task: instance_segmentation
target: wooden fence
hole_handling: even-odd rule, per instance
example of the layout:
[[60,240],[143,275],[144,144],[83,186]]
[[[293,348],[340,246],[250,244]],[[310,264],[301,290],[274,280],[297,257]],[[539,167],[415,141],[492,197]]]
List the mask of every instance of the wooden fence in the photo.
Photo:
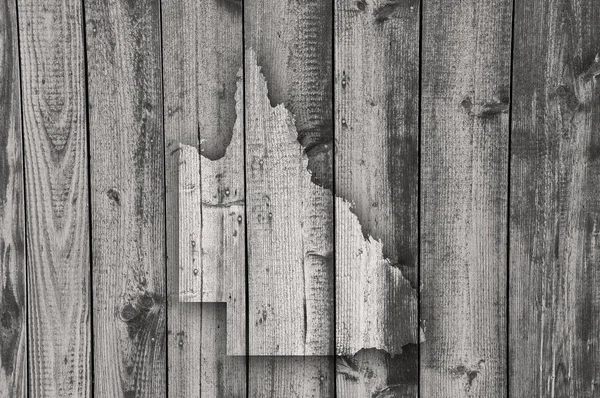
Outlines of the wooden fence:
[[0,8],[0,398],[43,397],[179,397],[184,398],[293,397],[388,398],[397,397],[600,397],[600,87],[600,2],[593,0],[86,0],[2,0]]

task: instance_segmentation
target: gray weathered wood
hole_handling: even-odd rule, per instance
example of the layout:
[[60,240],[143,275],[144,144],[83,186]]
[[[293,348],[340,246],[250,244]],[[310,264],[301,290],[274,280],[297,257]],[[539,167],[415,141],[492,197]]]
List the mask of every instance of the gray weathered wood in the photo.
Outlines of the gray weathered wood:
[[180,398],[198,398],[202,396],[200,378],[201,372],[202,318],[204,314],[199,304],[184,304],[179,302],[179,183],[179,156],[178,145],[183,144],[198,148],[196,93],[197,86],[195,74],[197,47],[195,36],[189,33],[195,26],[199,14],[196,5],[205,3],[163,0],[161,4],[162,22],[164,107],[165,161],[166,216],[167,290],[167,327],[168,371],[167,380],[169,397]]
[[[332,187],[332,77],[332,0],[286,1],[262,0],[244,3],[246,47],[256,50],[258,62],[266,78],[268,95],[271,105],[283,104],[293,115],[298,136],[308,155],[308,166],[312,174],[312,180],[327,188]],[[334,382],[334,358],[323,358],[324,363],[315,367],[313,362],[293,361],[287,363],[277,358],[249,358],[249,392],[263,390],[260,396],[278,396],[275,392],[285,388],[289,396],[332,396]],[[320,380],[327,385],[320,389],[301,389],[297,384],[287,382],[284,376],[290,372],[311,380]],[[263,293],[253,288],[250,280],[248,307],[250,317],[249,328],[257,327],[256,323],[263,312],[251,304],[252,298]],[[324,335],[325,328],[330,328],[331,344],[334,339],[333,320],[322,314],[323,329],[319,334]],[[272,380],[271,391],[257,384],[265,380]],[[250,217],[258,217],[248,204],[248,221],[250,229]],[[247,173],[251,172],[251,158],[247,158]],[[291,329],[294,340],[298,337],[298,329]],[[334,282],[323,280],[324,284],[332,286]],[[268,217],[268,211],[261,210],[262,216]],[[246,115],[247,122],[253,119],[251,115]],[[301,310],[298,321],[303,319]],[[307,318],[307,325],[314,321]],[[246,94],[246,106],[250,104]],[[273,313],[269,321],[273,325]],[[253,250],[249,247],[250,257]],[[250,339],[253,333],[249,329]],[[319,260],[315,255],[312,260]]]
[[423,4],[421,151],[421,313],[425,341],[421,343],[421,369],[420,392],[425,397],[462,397],[466,396],[497,397],[506,396],[507,379],[506,350],[507,195],[509,118],[511,18],[512,4],[510,0],[459,1],[425,0]]
[[[175,397],[245,397],[246,382],[245,358],[227,357],[227,349],[245,353],[245,274],[244,245],[240,245],[242,256],[235,264],[242,272],[226,274],[202,254],[205,250],[228,250],[229,246],[207,247],[208,239],[203,239],[202,228],[206,229],[211,236],[219,235],[227,209],[221,206],[210,209],[216,217],[207,217],[187,225],[195,230],[195,248],[190,247],[189,234],[180,235],[179,219],[184,213],[178,205],[181,198],[178,187],[178,145],[191,145],[196,163],[218,161],[221,165],[229,160],[220,158],[226,153],[231,153],[230,144],[236,120],[243,126],[243,86],[237,75],[242,66],[242,8],[234,2],[221,0],[199,1],[182,1],[162,0],[163,27],[162,32],[163,47],[165,119],[167,211],[167,249],[169,277],[168,337],[169,351],[169,395]],[[227,301],[228,307],[220,304],[179,303],[179,281],[185,290],[200,282],[195,295],[184,299],[201,301],[203,272],[210,272],[212,282],[222,282],[219,286],[238,287],[229,294],[210,297],[213,301]],[[196,166],[197,199],[196,217],[200,219],[204,209],[200,206],[206,173]],[[245,243],[245,228],[237,216],[230,217],[238,227],[236,241]],[[243,157],[236,166],[243,186]],[[195,264],[180,270],[181,260],[195,260]],[[203,158],[199,159],[200,140],[202,140]],[[236,84],[240,87],[239,98],[236,104]],[[236,328],[226,323],[226,315],[228,321],[235,320]],[[181,253],[178,246],[182,243],[188,244]],[[239,141],[239,152],[243,152],[243,142]],[[241,127],[237,130],[240,137],[244,136]],[[226,276],[230,279],[220,279],[217,275]],[[222,267],[223,257],[217,257]],[[235,304],[238,313],[231,311]],[[184,257],[191,250],[193,255]]]
[[82,13],[81,1],[54,1],[40,2],[27,0],[18,2],[22,87],[24,157],[26,189],[28,290],[29,377],[30,395],[37,397],[60,396],[89,397],[91,389],[91,371],[90,284],[88,190],[88,160],[85,100],[85,80]]
[[86,17],[91,155],[91,194],[94,314],[94,351],[95,395],[99,397],[160,397],[165,395],[167,381],[166,348],[165,220],[163,108],[161,84],[160,9],[158,1],[85,0]]
[[[418,192],[419,1],[359,1],[337,0],[335,4],[335,194],[346,201],[336,203],[337,352],[348,357],[338,362],[337,394],[346,397],[370,396],[388,387],[388,382],[409,369],[413,369],[412,375],[417,376],[418,356],[401,356],[409,362],[388,361],[386,354],[400,354],[404,350],[414,349],[418,343],[417,294],[411,285],[416,286],[418,273],[417,211]],[[402,380],[406,385],[396,387],[397,394],[415,395],[417,380]],[[369,377],[348,377],[348,362],[355,364],[357,373],[369,373]],[[352,358],[360,349],[380,348],[362,352],[359,358]]]
[[597,78],[600,62],[594,59],[600,48],[600,3],[594,0],[572,1],[527,1],[517,0],[515,12],[515,28],[511,178],[510,257],[510,331],[509,343],[510,396],[545,397],[596,397],[600,390],[600,276],[598,269],[600,250],[598,235],[600,220],[600,156],[598,130],[600,123],[600,95]]
[[333,246],[333,202],[331,192],[313,183],[308,168],[308,159],[297,140],[298,136],[292,115],[283,105],[271,107],[267,93],[267,84],[257,65],[254,51],[250,48],[246,53],[245,79],[246,95],[246,155],[248,270],[249,355],[333,355],[333,290],[334,278],[332,262]]
[[[233,136],[224,156],[217,160],[212,160],[202,155],[200,168],[201,172],[202,246],[201,285],[201,301],[206,302],[225,302],[227,314],[227,354],[232,355],[246,355],[246,247],[244,161],[244,94],[241,68],[240,67],[238,90],[235,96],[237,119],[233,128]],[[195,270],[188,270],[193,274]]]
[[19,56],[16,5],[16,1],[6,1],[0,4],[0,320],[0,398],[23,398],[27,396],[27,365],[25,279],[25,234],[23,168],[21,114],[21,100],[19,70]]

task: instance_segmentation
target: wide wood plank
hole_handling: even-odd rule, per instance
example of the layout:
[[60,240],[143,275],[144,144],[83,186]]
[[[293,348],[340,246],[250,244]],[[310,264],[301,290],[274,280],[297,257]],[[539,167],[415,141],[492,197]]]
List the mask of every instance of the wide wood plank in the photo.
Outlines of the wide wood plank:
[[600,221],[600,187],[597,180],[600,175],[598,126],[600,122],[600,95],[598,90],[600,23],[600,3],[594,0],[570,1],[565,0],[527,1],[517,0],[516,4],[513,85],[513,104],[510,216],[510,359],[510,396],[563,397],[595,397],[600,390],[600,274],[598,266],[600,247],[598,236]]
[[90,396],[91,380],[90,278],[88,198],[88,160],[85,100],[85,81],[82,15],[82,4],[78,1],[19,1],[19,17],[22,75],[24,152],[26,189],[28,288],[29,362],[29,378],[30,394],[35,397],[58,396]]
[[420,392],[425,397],[462,397],[466,396],[497,397],[506,396],[506,348],[507,198],[511,33],[512,2],[508,0],[461,1],[423,0],[422,70],[421,223],[421,313],[425,340],[421,345],[421,369]]
[[25,243],[24,196],[21,114],[21,99],[19,69],[19,53],[16,7],[16,1],[5,1],[0,6],[0,320],[0,398],[23,398],[27,396],[27,343],[25,281]]
[[[419,336],[417,315],[418,243],[417,207],[418,201],[419,6],[419,0],[401,2],[336,0],[335,5],[335,194],[344,200],[336,204],[336,257],[337,353],[346,356],[338,362],[337,390],[340,397],[365,397],[385,391],[391,383],[397,384],[394,392],[403,396],[415,396],[417,382],[418,355],[400,355],[401,361],[390,361],[390,356],[416,350]],[[405,373],[414,378],[404,378]]]
[[166,354],[165,222],[163,109],[161,83],[160,8],[157,1],[85,0],[89,90],[91,191],[94,315],[94,351],[95,395],[99,397],[160,397],[165,395],[167,382]]
[[[312,181],[326,188],[332,188],[332,124],[332,1],[319,0],[284,2],[272,0],[245,2],[244,9],[246,56],[246,111],[253,105],[253,95],[248,91],[250,75],[249,70],[255,65],[248,62],[248,49],[255,50],[257,61],[266,80],[265,94],[269,99],[260,107],[283,105],[294,119],[294,129],[308,157],[308,166]],[[269,251],[274,248],[269,244],[276,235],[268,235],[274,222],[285,229],[286,200],[273,202],[287,197],[295,201],[308,192],[286,191],[284,186],[263,185],[252,195],[247,191],[249,274],[248,302],[250,351],[255,354],[332,354],[334,345],[333,310],[321,305],[333,305],[333,255],[328,253],[323,259],[318,252],[306,257],[307,262],[299,267],[285,263],[287,275],[274,257],[270,257],[271,264],[264,263],[266,252],[261,253],[251,247],[259,236],[251,235],[253,229],[262,230],[262,247]],[[334,359],[286,361],[276,357],[249,358],[249,391],[258,397],[295,396],[332,396],[334,392]],[[259,158],[266,154],[259,149],[253,155],[248,142],[252,136],[246,130],[247,178],[264,167],[269,167],[277,152],[269,153],[261,166]],[[302,383],[296,384],[287,379],[289,374],[303,375],[301,379],[325,382],[323,388],[301,388]],[[307,236],[283,233],[278,237],[290,243],[290,250]],[[331,237],[312,235],[318,239],[309,244],[333,246],[333,232],[331,227]],[[333,210],[333,196],[317,205]],[[246,113],[246,125],[248,129],[258,115]],[[278,133],[268,128],[264,139],[286,139],[286,137],[267,137]],[[307,168],[295,160],[299,176]],[[251,189],[255,182],[247,179],[247,188]],[[294,281],[306,281],[296,286],[289,285]],[[272,380],[269,387],[261,384],[265,380]],[[284,295],[275,302],[275,292]],[[314,202],[307,201],[303,206],[315,206]],[[334,217],[323,213],[315,217]],[[287,220],[291,226],[299,220]],[[279,395],[277,391],[286,391],[286,395]],[[292,145],[293,137],[284,146]],[[302,303],[307,298],[306,311]],[[288,303],[290,312],[283,309]],[[305,268],[305,278],[300,274]],[[331,345],[326,348],[327,339]],[[259,96],[258,101],[266,101]]]
[[307,167],[308,159],[297,140],[298,136],[292,115],[283,105],[272,107],[267,96],[267,84],[257,65],[254,51],[250,49],[246,51],[245,83],[246,87],[246,161],[248,252],[249,354],[266,356],[295,355],[333,355],[333,278],[332,255],[333,249],[332,212],[333,202],[331,192],[313,183]]
[[[240,4],[224,0],[196,1],[182,1],[162,0],[163,27],[162,31],[164,76],[167,212],[167,253],[169,304],[168,322],[169,364],[169,397],[246,397],[246,358],[227,356],[228,352],[245,354],[245,225],[237,219],[243,215],[243,157],[239,156],[243,151],[243,86],[240,73],[242,66],[242,12]],[[177,149],[179,145],[188,146],[190,160],[195,163],[188,176],[195,178],[195,189],[191,194],[196,204],[194,208],[180,206],[179,173],[183,154]],[[231,207],[223,205],[223,199],[230,199],[235,195],[226,195],[228,187],[221,187],[217,177],[229,167],[236,172],[239,180],[235,203]],[[220,192],[214,206],[202,208],[203,195],[211,196],[210,187]],[[201,293],[212,286],[212,297]],[[231,144],[235,131],[239,144]],[[237,267],[237,271],[224,268],[225,264]],[[227,258],[226,253],[237,255],[235,259]],[[184,226],[178,221],[188,219]],[[222,302],[227,304],[206,304],[212,302]],[[238,157],[231,158],[232,151]],[[239,244],[231,246],[232,240]],[[228,230],[224,226],[236,227]]]

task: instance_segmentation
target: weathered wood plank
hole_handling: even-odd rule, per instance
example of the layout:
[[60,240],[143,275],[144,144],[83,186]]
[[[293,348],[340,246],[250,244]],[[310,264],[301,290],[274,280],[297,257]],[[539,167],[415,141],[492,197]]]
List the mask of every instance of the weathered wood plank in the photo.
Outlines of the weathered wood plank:
[[[246,248],[244,162],[244,94],[241,68],[240,67],[238,86],[238,90],[235,96],[237,119],[233,129],[233,135],[225,154],[221,159],[213,160],[201,155],[202,194],[201,198],[202,217],[202,237],[201,298],[203,302],[227,302],[227,354],[232,355],[246,355]],[[194,275],[194,270],[189,270]]]
[[202,389],[200,379],[201,371],[202,321],[203,313],[200,304],[182,304],[179,299],[180,284],[179,228],[179,144],[188,145],[197,148],[199,143],[197,121],[196,93],[197,87],[195,74],[197,46],[192,33],[199,14],[196,7],[190,7],[204,2],[163,1],[161,2],[162,22],[164,109],[166,212],[167,296],[167,329],[168,371],[167,380],[169,397],[180,398],[200,398]]
[[429,397],[462,397],[466,396],[497,397],[506,396],[506,350],[507,196],[511,35],[512,2],[507,0],[461,1],[426,0],[423,4],[422,74],[421,219],[421,312],[425,341],[421,345],[421,395]]
[[26,188],[28,287],[29,378],[30,394],[34,396],[66,396],[89,397],[91,388],[90,278],[88,201],[88,161],[85,98],[85,74],[82,17],[82,7],[80,1],[54,1],[40,2],[25,0],[18,4],[21,56],[24,156]]
[[[308,167],[313,181],[326,188],[332,188],[332,143],[333,139],[332,122],[332,2],[327,0],[318,0],[285,2],[270,0],[248,2],[244,3],[245,39],[246,46],[255,50],[258,62],[266,78],[270,105],[283,104],[293,116],[298,137],[308,156]],[[310,361],[288,361],[276,358],[249,358],[249,391],[262,391],[259,396],[279,396],[276,392],[286,388],[287,396],[332,396],[334,381],[334,358],[323,358],[324,363],[316,366]],[[312,334],[313,342],[307,341],[311,345],[316,342],[315,337],[330,333],[331,347],[320,347],[333,352],[334,329],[333,311],[327,315],[328,309],[313,305],[315,311],[312,315],[308,306],[306,313],[306,328],[303,324],[303,307],[293,321],[291,313],[286,314],[290,323],[299,322],[301,325],[275,327],[275,318],[281,316],[268,313],[267,303],[250,302],[264,296],[263,289],[249,280],[248,312],[250,317],[249,326],[249,339],[258,337],[255,332],[269,328],[275,333],[292,332],[285,336],[289,343],[304,345],[301,331],[308,327],[321,325],[321,330],[306,330],[308,336]],[[267,202],[258,197],[261,208],[254,209],[247,203],[249,233],[260,214],[265,227],[271,222],[267,215],[274,212],[266,209]],[[330,258],[319,258],[313,255],[311,264],[305,264],[316,270],[330,262],[332,280],[322,279],[323,289],[316,294],[333,295],[333,264]],[[289,373],[302,374],[304,379],[313,380],[320,379],[327,385],[311,392],[285,379]],[[249,247],[248,271],[253,274],[252,256],[258,260],[261,256]],[[246,160],[248,174],[252,172],[252,167],[261,167],[249,156]],[[256,384],[269,379],[274,383],[268,389]],[[246,91],[249,87],[248,76],[249,64],[246,58]],[[265,271],[278,272],[264,264],[257,264]],[[264,308],[268,324],[257,324],[263,316]],[[247,111],[253,95],[246,93]],[[246,125],[253,120],[254,115],[246,114]],[[269,347],[254,346],[251,341],[250,348],[264,349]],[[264,293],[275,292],[276,288],[269,287]],[[301,235],[286,239],[295,239],[294,244],[300,239]],[[297,192],[288,192],[288,196],[302,194]],[[321,242],[333,246],[333,234],[330,242]],[[293,292],[289,291],[285,300],[291,298]],[[289,286],[296,293],[302,289]],[[252,244],[253,237],[248,235],[248,243]],[[301,268],[293,270],[296,277]],[[314,305],[321,301],[315,296]],[[289,352],[291,347],[281,347]],[[281,273],[279,282],[284,280]],[[272,335],[269,341],[275,342]],[[277,223],[285,221],[278,218]],[[310,348],[303,353],[309,354]],[[250,191],[246,196],[250,200]]]
[[[418,233],[417,217],[418,191],[419,13],[419,1],[361,1],[337,0],[335,4],[335,194],[346,202],[336,202],[336,257],[337,353],[346,357],[338,363],[337,394],[346,397],[364,397],[379,393],[406,373],[413,375],[415,379],[402,379],[403,386],[395,386],[395,393],[414,397],[417,382],[418,356],[399,356],[407,362],[389,361],[389,355],[415,349],[418,342],[417,295],[413,287],[417,285]],[[354,364],[351,373],[369,373],[369,377],[349,376],[348,363]],[[380,348],[362,352],[359,358],[352,358],[360,349]]]
[[0,4],[0,191],[0,371],[0,398],[23,398],[27,396],[27,364],[25,278],[25,232],[22,140],[20,79],[19,74],[19,53],[16,5],[16,1],[6,1]]
[[[236,161],[222,158],[225,153],[232,154],[231,141],[235,126],[240,141],[237,152],[243,152],[243,92],[243,85],[236,76],[242,66],[241,6],[225,0],[195,1],[162,0],[163,27],[162,36],[164,51],[164,79],[167,209],[167,249],[169,276],[168,338],[169,346],[169,395],[175,397],[245,397],[246,382],[245,358],[227,357],[227,351],[245,353],[245,246],[239,244],[235,252],[230,250],[230,239],[245,243],[245,223],[238,223],[238,216],[230,217],[238,228],[237,236],[218,243],[227,243],[218,247],[210,246],[215,240],[204,239],[202,228],[207,236],[225,236],[222,226],[228,209],[223,207],[204,209],[200,207],[206,178],[215,179],[199,165],[208,162],[215,168],[229,163],[235,164],[243,186],[243,157]],[[196,163],[196,221],[187,225],[194,230],[195,247],[191,247],[189,233],[181,235],[179,220],[182,215],[179,205],[178,173],[180,152],[176,151],[179,144],[191,146],[193,159]],[[238,266],[240,271],[223,270],[224,258],[201,254],[226,251],[238,254],[241,246],[241,256],[236,262],[226,263]],[[179,299],[186,301],[202,300],[202,287],[217,282],[219,294],[204,299],[205,303],[179,303]],[[194,294],[179,298],[179,290],[195,290]],[[205,304],[211,301],[223,301],[229,305]],[[200,160],[198,152],[201,142],[204,157]],[[189,266],[185,266],[186,253],[193,254],[187,257]],[[226,294],[225,285],[229,288],[231,294]],[[181,243],[188,245],[178,250]],[[236,209],[243,215],[238,203]],[[221,199],[226,197],[223,189]],[[207,188],[215,185],[206,183]],[[190,209],[185,211],[188,218]]]
[[572,1],[561,0],[543,1],[520,1],[516,1],[513,82],[513,105],[510,216],[510,355],[509,360],[510,396],[563,397],[594,397],[600,390],[600,290],[598,226],[600,222],[600,188],[597,178],[600,174],[598,126],[600,122],[600,94],[596,78],[600,65],[594,58],[599,51],[600,29],[600,3],[594,0]]
[[256,62],[254,51],[250,49],[246,51],[245,85],[246,89],[246,164],[247,204],[249,336],[250,355],[333,355],[333,290],[334,278],[332,261],[333,243],[333,202],[331,192],[311,182],[311,175],[307,169],[308,159],[297,140],[298,136],[292,115],[283,105],[271,107],[267,93],[267,85]]
[[331,357],[315,356],[280,356],[276,357],[254,357],[250,359],[251,367],[249,377],[250,397],[257,398],[302,397],[310,398],[317,397],[335,397],[333,362]]
[[91,160],[92,238],[94,298],[94,348],[95,394],[101,397],[160,397],[166,394],[167,375],[165,349],[166,337],[165,240],[164,144],[162,111],[160,25],[159,3],[155,1],[87,0],[85,4],[87,40]]

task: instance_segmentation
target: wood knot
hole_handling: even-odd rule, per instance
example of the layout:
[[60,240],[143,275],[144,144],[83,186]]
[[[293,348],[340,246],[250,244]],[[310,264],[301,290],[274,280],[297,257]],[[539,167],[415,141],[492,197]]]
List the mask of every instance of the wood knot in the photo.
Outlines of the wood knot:
[[139,313],[139,312],[134,306],[129,303],[122,307],[120,314],[120,318],[125,322],[128,322],[134,319]]
[[154,305],[154,299],[151,295],[147,294],[143,295],[138,298],[138,304],[140,308],[147,309],[151,309]]
[[106,193],[108,198],[115,203],[115,204],[120,205],[120,194],[117,189],[111,188]]

